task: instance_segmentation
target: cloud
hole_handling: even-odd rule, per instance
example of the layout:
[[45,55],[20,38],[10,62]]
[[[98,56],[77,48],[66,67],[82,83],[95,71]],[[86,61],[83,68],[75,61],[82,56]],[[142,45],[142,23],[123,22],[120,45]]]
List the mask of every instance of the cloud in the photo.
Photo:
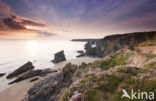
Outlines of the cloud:
[[0,18],[3,17],[4,17],[8,16],[11,12],[10,6],[7,5],[0,0]]
[[44,24],[32,21],[33,20],[22,19],[20,20],[22,20],[21,23],[22,24],[26,25],[39,26],[41,27],[46,26]]
[[7,30],[28,30],[24,27],[27,25],[36,26],[41,27],[46,26],[44,24],[34,21],[22,18],[23,17],[18,17],[15,15],[10,15],[10,17],[8,17],[1,19],[1,25],[0,23],[1,27],[0,29]]
[[42,36],[40,37],[49,37],[55,35],[55,33],[45,32],[41,31],[38,33]]
[[16,18],[12,17],[8,17],[10,18],[6,18],[2,19],[3,24],[9,28],[9,29],[20,30],[26,30],[26,29],[21,23],[16,21],[17,20],[13,20]]

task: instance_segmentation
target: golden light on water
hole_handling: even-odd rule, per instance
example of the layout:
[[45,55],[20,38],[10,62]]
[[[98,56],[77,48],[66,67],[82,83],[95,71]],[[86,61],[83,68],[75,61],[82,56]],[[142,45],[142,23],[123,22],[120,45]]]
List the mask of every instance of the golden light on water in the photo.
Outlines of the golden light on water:
[[29,54],[33,54],[32,55],[36,53],[38,47],[38,43],[36,41],[32,40],[30,41],[28,41],[27,44],[27,48],[29,52]]

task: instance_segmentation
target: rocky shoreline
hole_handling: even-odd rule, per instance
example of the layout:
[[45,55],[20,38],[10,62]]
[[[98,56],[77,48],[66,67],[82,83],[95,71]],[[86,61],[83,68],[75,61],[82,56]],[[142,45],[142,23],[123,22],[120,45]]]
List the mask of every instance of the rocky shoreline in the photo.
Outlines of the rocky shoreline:
[[[40,80],[33,85],[28,91],[26,96],[21,100],[24,101],[83,101],[105,101],[103,100],[110,101],[121,101],[122,89],[125,88],[129,90],[132,88],[136,90],[136,88],[156,92],[156,86],[155,82],[156,82],[155,76],[156,66],[156,32],[145,32],[131,33],[119,35],[115,35],[107,36],[105,38],[97,40],[89,40],[85,46],[85,52],[79,51],[81,56],[89,56],[88,61],[92,57],[100,57],[98,60],[87,63],[85,61],[81,61],[79,65],[68,63],[60,69],[60,71],[48,69],[42,70],[33,70],[34,66],[29,62],[22,66],[18,69],[11,73],[8,78],[24,73],[24,74],[20,76],[11,83],[15,83],[29,78],[41,76],[45,76],[42,80]],[[65,56],[63,51],[59,51],[61,52],[56,53],[53,61],[51,62],[57,63],[66,60]],[[34,81],[39,80],[36,78],[34,78],[29,81]],[[25,69],[25,66],[30,68]],[[44,75],[50,74],[47,76]],[[25,65],[29,64],[29,66]]]

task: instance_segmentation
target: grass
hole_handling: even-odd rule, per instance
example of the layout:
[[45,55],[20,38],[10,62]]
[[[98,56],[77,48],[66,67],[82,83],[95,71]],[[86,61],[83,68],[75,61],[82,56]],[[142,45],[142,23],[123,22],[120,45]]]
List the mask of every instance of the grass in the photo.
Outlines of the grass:
[[118,77],[114,75],[102,74],[102,73],[98,75],[93,75],[89,74],[84,77],[80,80],[78,84],[76,84],[70,88],[66,89],[64,92],[63,96],[62,96],[60,101],[69,101],[69,99],[72,95],[74,91],[78,91],[82,93],[83,93],[85,100],[86,101],[97,101],[97,99],[99,99],[98,101],[103,101],[103,99],[105,99],[103,95],[104,95],[104,92],[111,93],[115,92],[115,91],[117,87],[121,82],[121,79]]
[[139,46],[151,46],[156,45],[156,40],[148,40],[141,43],[137,45]]
[[145,66],[148,68],[151,69],[156,69],[156,62],[151,62]]
[[[87,74],[76,84],[75,84],[69,88],[66,89],[61,97],[61,100],[59,101],[69,101],[69,100],[73,94],[74,91],[77,91],[84,95],[85,101],[135,101],[137,100],[132,100],[125,98],[121,100],[122,93],[122,89],[126,89],[126,92],[127,90],[129,94],[132,88],[133,89],[137,91],[138,89],[142,91],[152,92],[156,93],[156,79],[152,79],[150,78],[144,77],[141,79],[139,79],[136,75],[137,72],[138,74],[140,70],[137,71],[131,67],[125,67],[123,68],[118,69],[118,72],[113,73],[109,74],[105,74],[101,72],[101,73],[97,75],[95,74]],[[127,76],[127,73],[132,75]],[[138,101],[142,101],[144,100],[140,100]],[[136,73],[133,73],[134,72]]]
[[117,72],[122,73],[129,74],[135,76],[141,71],[136,69],[137,68],[129,67],[121,67],[123,68],[119,68],[118,67]]
[[137,83],[137,79],[133,78],[127,78],[125,81],[126,85],[127,84],[133,85]]
[[128,57],[123,55],[117,54],[110,56],[110,59],[104,60],[99,60],[94,62],[94,63],[90,64],[90,66],[94,68],[99,67],[102,69],[107,70],[110,68],[121,65],[126,65],[127,64],[126,61],[128,58]]
[[149,58],[155,58],[156,56],[156,54],[146,53],[139,53],[142,55]]

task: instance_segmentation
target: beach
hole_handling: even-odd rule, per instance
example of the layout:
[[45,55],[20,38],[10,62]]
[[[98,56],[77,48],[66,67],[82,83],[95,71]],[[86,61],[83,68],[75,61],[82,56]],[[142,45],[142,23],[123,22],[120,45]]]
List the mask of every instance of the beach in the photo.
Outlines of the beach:
[[[25,80],[15,84],[8,88],[0,92],[0,101],[20,101],[27,95],[27,91],[37,82],[39,81],[30,82],[32,83],[29,82],[32,78]],[[85,57],[81,57],[79,58],[73,59],[61,62],[57,64],[56,63],[54,67],[57,68],[62,68],[68,63],[76,64],[79,65],[83,62],[88,63],[90,63],[99,59],[100,58]],[[47,77],[48,76],[38,79],[41,80]],[[54,75],[52,74],[54,73],[50,74],[48,75]]]

